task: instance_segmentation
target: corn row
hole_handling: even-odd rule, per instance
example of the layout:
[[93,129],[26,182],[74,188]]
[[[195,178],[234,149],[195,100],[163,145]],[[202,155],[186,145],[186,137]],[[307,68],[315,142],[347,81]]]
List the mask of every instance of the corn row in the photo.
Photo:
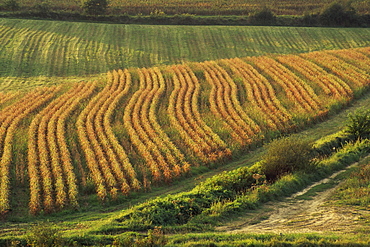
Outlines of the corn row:
[[128,130],[132,142],[137,148],[140,154],[144,157],[147,166],[151,172],[154,181],[162,181],[160,180],[170,181],[174,176],[178,176],[189,169],[189,165],[184,160],[183,156],[161,129],[156,118],[156,107],[160,97],[164,90],[164,81],[158,69],[142,69],[138,71],[140,79],[140,86],[138,91],[134,93],[125,109],[124,116],[124,122],[125,126]]
[[265,77],[264,77],[250,65],[238,58],[234,58],[236,59],[221,60],[230,67],[233,72],[241,78],[242,78],[244,86],[246,90],[248,99],[259,111],[263,115],[266,120],[268,127],[272,129],[283,129],[288,127],[291,120],[291,116],[276,97],[274,90],[270,84]]
[[[105,200],[109,192],[113,199],[117,197],[117,193],[120,189],[125,194],[129,193],[130,188],[123,169],[116,156],[106,133],[106,126],[110,126],[109,116],[105,117],[110,105],[114,100],[116,92],[123,89],[124,85],[120,85],[120,81],[117,77],[113,79],[112,74],[108,73],[108,80],[107,84],[101,92],[92,99],[80,115],[77,122],[78,131],[81,144],[84,151],[88,167],[90,171],[96,187],[98,196],[101,200]],[[107,117],[107,121],[103,119]]]
[[[78,206],[77,199],[78,191],[76,178],[74,173],[70,155],[65,138],[65,121],[68,116],[77,106],[81,99],[88,97],[92,92],[94,85],[91,83],[79,83],[67,92],[53,101],[35,117],[30,126],[29,155],[28,159],[29,163],[29,170],[33,171],[34,176],[30,178],[30,186],[31,196],[29,205],[31,214],[35,214],[42,210],[46,212],[51,212],[57,209],[62,208],[69,203],[74,206]],[[43,203],[38,202],[42,197]],[[37,185],[40,180],[42,185]],[[42,194],[40,194],[40,188],[42,188]]]
[[370,71],[370,58],[364,54],[360,52],[362,50],[360,49],[347,49],[343,50],[340,50],[326,51],[326,53],[334,55],[340,58],[340,59],[348,61],[360,68],[366,71]]
[[205,123],[201,120],[199,112],[197,109],[197,100],[198,102],[197,94],[199,94],[199,83],[195,84],[188,72],[186,66],[179,65],[171,67],[174,72],[173,79],[174,89],[171,94],[168,110],[171,122],[178,130],[183,139],[198,157],[204,162],[216,161],[219,158],[230,155],[230,150],[226,149],[226,144],[208,127],[206,130],[204,129]]
[[366,72],[359,68],[353,65],[349,64],[343,60],[335,56],[328,53],[318,52],[310,52],[312,53],[303,54],[299,55],[304,58],[312,61],[316,63],[320,66],[325,67],[331,70],[331,72],[344,79],[350,81],[348,82],[354,83],[355,86],[359,88],[366,86],[370,84],[369,76]]
[[200,84],[197,78],[191,69],[187,66],[182,66],[184,67],[180,67],[180,70],[184,76],[186,81],[191,82],[194,86],[194,93],[192,94],[191,105],[192,106],[189,105],[190,110],[192,113],[196,122],[203,130],[213,141],[215,143],[226,151],[226,155],[230,155],[228,153],[229,151],[226,144],[208,125],[203,121],[199,111],[198,108],[198,100],[200,93]]
[[105,173],[105,177],[107,180],[107,185],[109,186],[110,192],[113,198],[117,196],[116,194],[117,190],[121,190],[124,194],[128,194],[130,190],[128,183],[121,165],[117,160],[116,156],[109,142],[109,140],[105,132],[104,120],[104,116],[106,112],[113,97],[112,93],[119,89],[119,85],[117,83],[118,79],[112,81],[108,81],[108,84],[98,96],[100,97],[98,102],[94,106],[89,113],[88,118],[90,124],[91,122],[90,135],[90,140],[92,143],[97,156],[99,160],[100,166],[103,172],[107,170],[110,172]]
[[117,156],[118,161],[122,164],[123,168],[127,175],[127,179],[129,180],[131,187],[135,190],[139,190],[141,187],[139,180],[138,180],[136,172],[131,164],[127,155],[123,148],[119,143],[113,132],[110,122],[110,119],[113,114],[113,112],[116,108],[120,99],[127,94],[132,82],[130,73],[126,70],[122,71],[121,69],[117,71],[113,71],[114,83],[119,83],[119,88],[114,93],[114,98],[110,104],[104,116],[104,126],[106,133],[108,139],[114,151]]
[[247,60],[252,62],[270,76],[277,83],[283,88],[287,95],[288,99],[298,104],[298,107],[302,110],[309,113],[320,109],[320,104],[317,96],[314,92],[312,88],[286,68],[274,59],[264,56],[260,57],[248,58]]
[[0,105],[14,98],[20,94],[19,92],[10,92],[6,93],[0,92]]
[[73,171],[73,167],[70,153],[68,149],[67,144],[65,140],[66,133],[66,129],[65,124],[67,119],[70,115],[77,107],[80,102],[92,94],[95,87],[95,83],[87,83],[82,90],[82,93],[74,97],[73,100],[66,109],[60,110],[61,113],[58,118],[56,128],[58,148],[59,147],[60,158],[62,162],[62,166],[66,175],[66,179],[68,187],[68,193],[69,203],[74,206],[78,206],[77,198],[78,194],[78,191],[76,177]]
[[299,72],[311,81],[317,84],[322,88],[326,95],[331,96],[337,99],[341,99],[343,98],[347,99],[351,99],[353,95],[353,92],[349,86],[339,78],[336,76],[327,72],[322,68],[311,62],[299,56],[293,55],[288,55],[284,56],[278,56],[277,59],[279,62],[286,64]]
[[1,145],[0,176],[0,212],[9,209],[10,205],[9,201],[10,187],[10,166],[12,159],[12,148],[13,138],[17,127],[21,120],[28,116],[32,112],[50,100],[59,89],[55,87],[39,89],[33,92],[29,93],[23,97],[20,101],[2,110],[0,115],[2,116],[0,124],[1,124],[0,131],[0,143],[4,143]]
[[259,127],[255,124],[253,120],[249,118],[246,114],[242,109],[237,99],[237,90],[236,85],[223,69],[215,63],[206,62],[201,65],[204,68],[205,72],[206,79],[212,86],[210,101],[211,107],[211,111],[218,115],[226,121],[232,128],[242,141],[242,144],[248,144],[251,142],[251,138],[260,131]]
[[152,69],[143,69],[142,71],[146,84],[146,95],[145,99],[144,97],[141,113],[141,118],[144,130],[145,130],[148,136],[158,148],[159,154],[158,152],[159,160],[158,165],[162,171],[165,181],[171,181],[172,177],[181,175],[188,168],[188,164],[184,160],[184,156],[174,145],[163,131],[157,121],[156,115],[159,97],[162,95],[165,89],[165,85],[164,80],[158,68]]
[[145,87],[146,87],[144,75],[139,70],[140,81],[140,85],[138,90],[133,94],[128,103],[125,109],[123,118],[125,127],[128,131],[132,144],[137,148],[139,152],[145,160],[146,164],[150,171],[153,177],[153,181],[159,181],[162,179],[162,175],[159,166],[156,162],[160,162],[159,159],[163,160],[163,157],[155,157],[155,154],[159,152],[157,149],[156,145],[152,142],[143,128],[140,119],[140,113],[144,98],[146,94]]

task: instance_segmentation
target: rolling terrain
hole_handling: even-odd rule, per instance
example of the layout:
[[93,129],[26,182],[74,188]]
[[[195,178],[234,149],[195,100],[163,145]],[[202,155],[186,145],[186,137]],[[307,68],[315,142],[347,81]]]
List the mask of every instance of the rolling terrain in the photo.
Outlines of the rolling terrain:
[[[88,181],[92,182],[99,199],[103,201],[116,199],[119,194],[127,195],[132,191],[148,190],[154,185],[169,183],[190,172],[191,168],[206,165],[221,165],[253,145],[279,134],[293,131],[316,119],[323,119],[333,109],[349,102],[369,87],[370,49],[365,48],[315,52],[291,55],[262,56],[219,60],[162,67],[116,70],[107,73],[107,82],[99,86],[95,83],[77,83],[68,89],[62,86],[37,89],[15,99],[13,93],[6,93],[1,108],[2,123],[1,142],[1,211],[4,212],[10,208],[23,208],[27,205],[14,206],[12,189],[29,188],[29,210],[31,214],[48,213],[60,210],[67,206],[78,207],[79,190],[84,190]],[[18,127],[24,119],[29,119],[23,125],[25,136],[13,144]],[[18,182],[24,186],[18,187]]]
[[[1,19],[0,84],[0,220],[5,224],[0,230],[0,236],[11,239],[12,235],[23,239],[29,225],[39,220],[66,221],[59,226],[67,234],[106,235],[113,231],[122,232],[125,210],[136,204],[156,197],[190,189],[198,182],[212,175],[239,167],[247,167],[259,159],[259,148],[254,156],[252,151],[279,136],[301,131],[320,122],[330,119],[368,93],[370,82],[369,29],[258,27],[200,27],[117,25],[47,21]],[[343,119],[334,126],[308,131],[311,137],[317,139],[335,131],[343,123]],[[362,105],[368,106],[368,98],[364,97]]]
[[66,82],[97,79],[97,75],[115,69],[137,67],[146,67],[176,64],[189,61],[198,62],[209,60],[270,54],[289,54],[334,49],[342,49],[369,46],[370,30],[365,28],[310,28],[288,27],[243,27],[221,26],[165,26],[102,24],[94,23],[4,19],[0,19],[0,86],[0,90],[27,89],[34,86],[53,85]]

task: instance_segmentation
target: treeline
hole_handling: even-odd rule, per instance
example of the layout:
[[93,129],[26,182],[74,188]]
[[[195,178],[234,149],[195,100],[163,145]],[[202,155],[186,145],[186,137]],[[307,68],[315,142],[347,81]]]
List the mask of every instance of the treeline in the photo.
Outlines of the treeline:
[[257,11],[248,13],[247,15],[197,15],[184,13],[171,15],[159,10],[156,10],[147,15],[139,13],[135,15],[127,14],[111,10],[106,0],[86,0],[80,7],[73,10],[60,9],[47,2],[36,3],[31,7],[24,7],[19,4],[17,0],[5,0],[0,6],[0,17],[27,18],[35,18],[59,20],[110,22],[124,24],[184,25],[244,25],[285,26],[320,26],[343,27],[366,27],[370,26],[370,14],[360,14],[352,7],[350,3],[344,3],[336,2],[329,5],[324,8],[319,12],[313,13],[307,13],[303,15],[276,15],[272,9],[265,7]]

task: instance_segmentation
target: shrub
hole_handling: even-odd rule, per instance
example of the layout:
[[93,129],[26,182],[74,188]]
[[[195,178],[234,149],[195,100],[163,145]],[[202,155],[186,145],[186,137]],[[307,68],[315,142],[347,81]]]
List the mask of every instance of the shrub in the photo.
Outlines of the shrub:
[[108,1],[106,0],[85,0],[83,4],[83,8],[86,13],[90,15],[101,15],[105,14],[108,8]]
[[312,145],[309,141],[298,138],[286,137],[281,139],[275,140],[268,145],[267,149],[267,153],[264,155],[262,165],[262,171],[265,175],[268,181],[274,181],[283,175],[299,170],[305,170],[310,168],[313,163],[311,162],[312,154]]
[[357,139],[361,139],[368,138],[370,137],[370,110],[368,110],[360,109],[353,113],[354,114],[349,114],[349,122],[346,127],[346,132],[352,135]]
[[338,3],[332,3],[322,11],[319,17],[320,22],[322,25],[329,26],[355,26],[359,25],[359,19],[355,11],[350,5],[344,6],[342,4]]
[[63,245],[59,230],[55,228],[55,226],[47,222],[42,222],[44,223],[39,223],[32,227],[28,232],[26,237],[27,241],[28,246],[43,247],[48,247],[63,246]]
[[51,7],[49,2],[44,0],[40,0],[42,1],[35,2],[33,6],[33,9],[40,13],[44,15],[49,13],[50,11],[50,7]]
[[249,17],[250,24],[255,25],[272,25],[276,24],[276,18],[275,16],[271,10],[267,8],[263,8],[263,9],[253,14]]
[[154,227],[154,229],[150,229],[147,236],[146,237],[138,235],[139,234],[133,233],[128,233],[121,235],[123,236],[116,237],[113,243],[113,246],[132,247],[161,247],[166,245],[168,241],[163,231],[160,227]]
[[18,4],[17,0],[5,0],[3,6],[2,4],[3,9],[12,11],[16,11],[20,9],[19,2]]

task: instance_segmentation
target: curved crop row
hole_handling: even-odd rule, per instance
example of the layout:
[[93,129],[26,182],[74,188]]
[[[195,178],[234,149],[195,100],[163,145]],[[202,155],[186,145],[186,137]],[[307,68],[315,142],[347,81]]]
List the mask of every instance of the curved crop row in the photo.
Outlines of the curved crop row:
[[30,184],[30,200],[29,205],[31,214],[35,214],[44,209],[46,213],[58,208],[62,208],[69,203],[74,206],[78,205],[77,198],[78,192],[76,179],[69,150],[65,138],[65,120],[78,105],[81,100],[89,96],[93,91],[96,86],[92,83],[79,83],[67,92],[53,101],[36,116],[31,123],[29,131],[28,154],[28,164]]
[[214,62],[205,62],[198,65],[204,69],[205,76],[207,81],[212,87],[210,95],[210,104],[212,113],[225,120],[227,124],[234,132],[236,138],[242,145],[251,143],[251,138],[261,131],[259,126],[248,116],[242,108],[239,102],[237,92],[237,87],[235,83],[223,68]]
[[169,98],[169,104],[168,111],[171,123],[179,132],[182,138],[193,152],[204,162],[211,162],[231,155],[231,151],[227,148],[225,143],[221,140],[219,136],[212,131],[203,121],[198,110],[198,100],[200,85],[194,74],[188,66],[184,65],[171,66],[172,71],[174,72],[173,79],[174,88]]
[[319,100],[317,96],[314,92],[312,88],[294,74],[288,69],[275,60],[271,58],[266,56],[260,57],[253,57],[247,58],[248,61],[252,61],[254,64],[270,76],[277,83],[283,88],[286,93],[288,99],[298,104],[298,107],[302,109],[305,112],[314,112],[320,109],[320,105]]
[[280,56],[276,57],[278,61],[289,66],[303,75],[308,79],[321,87],[326,95],[334,97],[336,99],[345,99],[350,100],[353,96],[353,92],[349,86],[339,78],[336,76],[327,72],[321,67],[299,56],[295,55],[288,55],[284,56]]
[[356,66],[352,65],[337,57],[328,53],[322,52],[313,52],[305,54],[300,54],[300,56],[304,58],[312,61],[316,63],[320,66],[325,67],[331,70],[331,72],[335,74],[341,78],[346,80],[354,84],[357,88],[361,88],[370,84],[369,77],[365,71]]
[[346,49],[344,50],[339,50],[327,51],[327,53],[337,56],[342,59],[350,62],[356,64],[356,66],[361,68],[365,70],[366,71],[370,71],[370,57],[360,52],[363,51],[367,51],[363,49]]
[[9,200],[10,188],[10,167],[12,159],[12,148],[13,138],[18,124],[32,112],[52,98],[59,89],[55,87],[51,87],[37,90],[27,94],[19,101],[12,105],[7,107],[0,112],[0,182],[0,213],[10,208]]
[[364,54],[368,56],[370,56],[370,47],[364,47],[355,49],[353,49]]
[[108,73],[108,80],[107,84],[102,91],[93,98],[82,112],[78,118],[77,123],[78,134],[82,148],[85,154],[87,164],[95,184],[99,198],[103,200],[107,197],[108,193],[115,199],[119,190],[124,194],[128,194],[131,189],[140,189],[140,184],[136,178],[136,174],[125,152],[114,135],[111,125],[111,116],[119,101],[129,90],[131,83],[131,78],[127,71],[115,71]]
[[17,92],[10,92],[6,93],[0,92],[0,105],[10,100],[15,98],[15,97],[19,95],[19,93]]
[[[108,74],[108,80],[113,80],[113,84],[119,84],[116,90],[112,92],[111,100],[106,102],[106,111],[104,114],[103,122],[105,133],[110,144],[111,150],[116,154],[109,157],[116,157],[117,161],[121,164],[126,174],[126,177],[131,187],[135,190],[141,189],[141,185],[137,177],[136,172],[130,162],[126,153],[114,134],[111,123],[111,118],[115,109],[117,108],[118,103],[121,98],[127,94],[132,82],[130,73],[126,70],[118,70]],[[102,114],[103,113],[103,109],[101,109]],[[116,162],[115,160],[111,162]]]
[[156,112],[159,100],[165,89],[165,83],[162,75],[157,67],[152,69],[139,69],[140,85],[139,89],[134,93],[127,105],[124,112],[124,124],[130,136],[131,141],[145,160],[146,164],[152,175],[154,181],[160,181],[162,180],[169,181],[174,177],[178,176],[189,169],[189,165],[185,160],[183,155],[164,132],[158,123],[156,116]]
[[280,102],[276,96],[273,88],[266,78],[250,65],[238,58],[232,59],[226,59],[221,61],[230,67],[233,72],[240,78],[242,78],[244,86],[246,90],[248,100],[258,109],[260,114],[265,118],[268,126],[273,129],[284,129],[289,127],[291,119],[292,118],[288,111],[282,106]]

